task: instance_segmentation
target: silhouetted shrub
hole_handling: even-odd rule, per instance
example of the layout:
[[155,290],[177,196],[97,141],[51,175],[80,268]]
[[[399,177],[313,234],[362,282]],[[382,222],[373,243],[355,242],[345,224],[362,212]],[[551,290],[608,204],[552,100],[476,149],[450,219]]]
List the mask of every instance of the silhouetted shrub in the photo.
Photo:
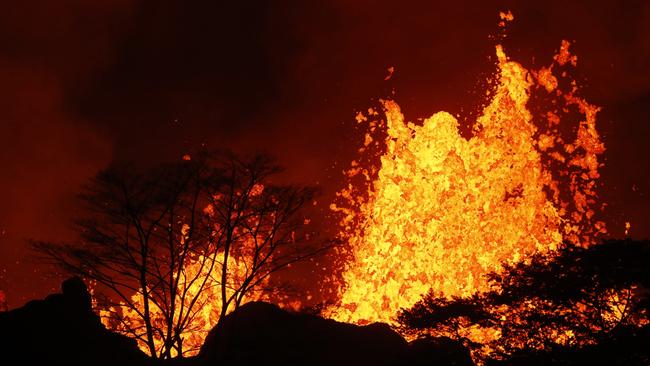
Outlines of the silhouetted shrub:
[[[607,353],[627,364],[647,364],[650,347],[648,336],[648,297],[650,286],[650,241],[606,241],[587,249],[567,243],[557,251],[535,255],[523,262],[513,265],[506,265],[500,273],[493,273],[489,277],[493,290],[470,298],[442,298],[430,293],[413,307],[402,311],[397,318],[404,332],[416,335],[432,334],[449,336],[462,342],[474,350],[479,357],[487,357],[493,361],[531,364],[535,358],[539,364],[570,362],[584,356],[602,360],[601,354]],[[476,336],[477,329],[483,329],[483,336]]]

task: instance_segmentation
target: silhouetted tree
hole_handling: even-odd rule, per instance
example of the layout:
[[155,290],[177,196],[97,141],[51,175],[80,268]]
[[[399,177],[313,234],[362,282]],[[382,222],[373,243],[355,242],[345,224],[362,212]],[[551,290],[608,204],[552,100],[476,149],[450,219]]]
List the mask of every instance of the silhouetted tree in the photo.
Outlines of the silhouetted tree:
[[[535,255],[525,262],[505,266],[501,272],[488,275],[494,290],[468,298],[445,299],[430,293],[413,307],[402,311],[397,318],[405,332],[415,335],[433,334],[450,336],[477,350],[486,345],[490,358],[501,360],[552,351],[560,354],[569,350],[593,349],[602,344],[612,345],[620,338],[648,337],[648,297],[650,286],[650,242],[625,240],[605,242],[586,248],[567,243],[557,251]],[[477,344],[468,330],[472,326],[499,332],[491,337],[485,336]],[[633,357],[647,359],[648,353],[640,348]]]
[[[35,249],[68,272],[80,276],[97,285],[97,289],[109,289],[109,293],[95,294],[100,308],[113,327],[135,338],[144,345],[152,357],[168,358],[195,350],[183,346],[194,331],[202,335],[228,312],[250,298],[258,298],[261,292],[273,290],[268,281],[271,274],[292,263],[313,255],[324,249],[307,243],[308,236],[300,210],[312,200],[315,192],[313,188],[271,184],[269,178],[280,170],[268,157],[263,156],[241,159],[228,153],[206,154],[136,173],[134,167],[112,167],[100,173],[88,186],[82,197],[89,209],[89,214],[76,222],[81,234],[81,242],[61,244],[33,242]],[[201,343],[193,341],[192,348]]]

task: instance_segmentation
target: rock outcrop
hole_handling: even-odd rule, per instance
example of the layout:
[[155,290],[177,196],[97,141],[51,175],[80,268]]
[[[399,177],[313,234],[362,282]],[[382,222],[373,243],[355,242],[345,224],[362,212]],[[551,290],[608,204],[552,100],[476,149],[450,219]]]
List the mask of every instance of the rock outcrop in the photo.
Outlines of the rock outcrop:
[[14,365],[145,365],[149,363],[148,357],[138,349],[135,341],[124,336],[110,332],[102,325],[98,316],[92,312],[90,295],[82,280],[78,278],[72,278],[62,283],[62,293],[50,295],[44,299],[31,301],[21,308],[0,313],[0,364],[8,366]]
[[202,348],[197,361],[205,365],[258,365],[267,364],[290,365],[377,365],[395,366],[400,365],[473,365],[468,351],[461,345],[449,339],[421,340],[410,344],[385,324],[379,323],[363,326],[342,323],[308,314],[290,313],[270,304],[258,302],[246,304],[226,317],[220,325],[211,331]]
[[353,365],[395,366],[402,365],[472,365],[468,350],[451,339],[437,338],[409,343],[386,324],[379,323],[363,326],[342,323],[308,314],[288,312],[268,303],[256,302],[246,304],[227,316],[222,323],[211,331],[198,357],[155,362],[139,350],[134,340],[107,330],[92,311],[90,294],[81,279],[73,278],[62,283],[62,293],[51,295],[42,300],[31,301],[22,308],[0,313],[0,365],[18,365],[156,365],[174,366],[231,365],[243,366],[250,365],[334,365],[338,366]]

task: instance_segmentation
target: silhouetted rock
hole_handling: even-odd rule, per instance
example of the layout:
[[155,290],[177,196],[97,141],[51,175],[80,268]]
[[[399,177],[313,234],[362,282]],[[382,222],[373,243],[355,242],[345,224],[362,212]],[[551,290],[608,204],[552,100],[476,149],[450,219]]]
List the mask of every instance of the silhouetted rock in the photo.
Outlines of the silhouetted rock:
[[410,345],[387,325],[382,323],[377,323],[366,326],[358,326],[318,317],[313,315],[290,313],[270,304],[258,302],[252,302],[244,305],[226,317],[222,324],[211,331],[202,348],[197,362],[212,365],[259,365],[263,364],[294,365],[424,365],[472,365],[468,351],[459,344],[451,340],[438,340],[420,341]]
[[149,362],[148,357],[138,349],[135,341],[124,336],[110,332],[102,325],[98,316],[93,313],[91,306],[91,297],[82,280],[78,278],[72,278],[62,283],[62,294],[51,294],[43,300],[35,300],[28,303],[23,307],[6,312],[0,313],[0,364],[8,366],[13,365],[143,365]]
[[0,365],[147,365],[182,366],[215,365],[334,365],[338,366],[355,365],[397,366],[402,365],[472,365],[467,349],[449,338],[435,338],[408,343],[387,325],[382,323],[360,326],[338,322],[313,315],[287,312],[274,305],[258,302],[246,304],[227,316],[221,325],[211,331],[198,357],[154,362],[138,349],[134,340],[107,330],[91,308],[91,297],[81,279],[73,278],[62,283],[62,293],[50,295],[43,300],[31,301],[23,307],[0,314]]

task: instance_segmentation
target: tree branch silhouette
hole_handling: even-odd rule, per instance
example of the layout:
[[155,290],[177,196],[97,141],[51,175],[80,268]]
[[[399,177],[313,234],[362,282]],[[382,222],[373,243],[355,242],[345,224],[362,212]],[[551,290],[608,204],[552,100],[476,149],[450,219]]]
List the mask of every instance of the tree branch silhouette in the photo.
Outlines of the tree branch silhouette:
[[86,204],[88,214],[75,222],[81,236],[80,242],[60,244],[34,240],[33,247],[46,260],[58,265],[66,271],[97,284],[96,290],[109,293],[96,296],[99,306],[113,327],[139,340],[152,357],[168,358],[194,352],[197,346],[187,347],[188,339],[195,337],[192,332],[207,327],[200,315],[207,305],[217,307],[210,322],[220,322],[227,313],[247,300],[274,289],[267,282],[272,274],[291,264],[318,254],[328,248],[329,244],[315,241],[306,225],[302,209],[314,199],[317,190],[311,187],[272,184],[273,176],[281,170],[268,156],[259,155],[242,159],[228,152],[200,153],[191,159],[140,171],[131,166],[114,166],[100,173],[86,188],[81,197]]

